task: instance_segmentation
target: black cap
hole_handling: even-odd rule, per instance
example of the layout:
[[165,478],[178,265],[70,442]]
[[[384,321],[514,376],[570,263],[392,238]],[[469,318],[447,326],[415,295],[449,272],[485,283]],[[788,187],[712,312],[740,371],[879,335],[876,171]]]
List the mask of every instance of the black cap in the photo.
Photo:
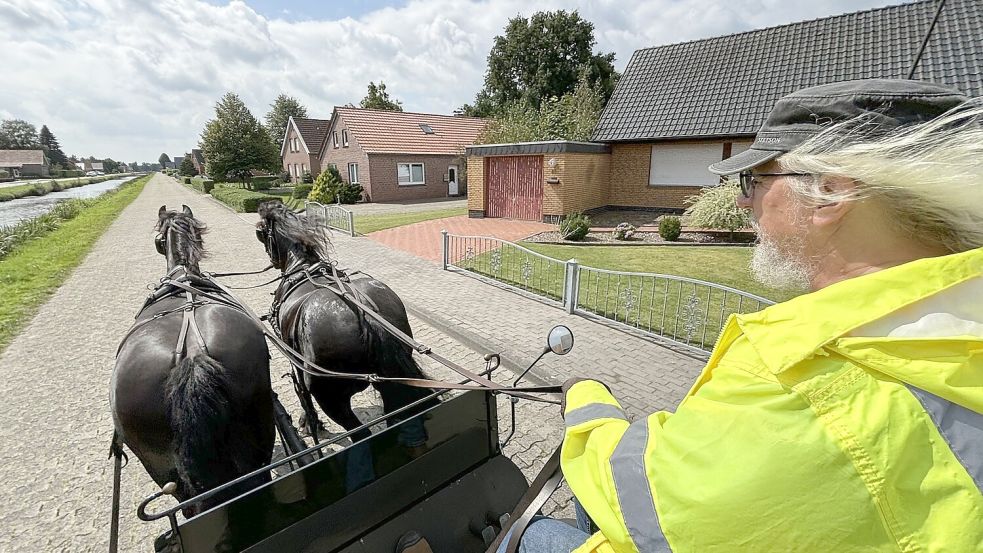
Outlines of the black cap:
[[741,172],[770,161],[792,150],[830,125],[864,115],[881,132],[902,126],[931,120],[968,100],[967,96],[955,89],[923,81],[891,79],[866,79],[825,84],[796,91],[779,100],[758,132],[754,141],[748,150],[709,166],[710,173],[725,175]]

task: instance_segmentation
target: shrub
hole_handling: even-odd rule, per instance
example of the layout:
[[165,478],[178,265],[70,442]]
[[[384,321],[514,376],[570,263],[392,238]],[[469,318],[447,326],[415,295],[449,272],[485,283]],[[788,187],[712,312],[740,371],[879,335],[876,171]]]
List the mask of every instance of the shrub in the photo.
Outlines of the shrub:
[[340,174],[336,167],[330,165],[326,170],[320,173],[316,179],[308,196],[308,200],[324,204],[330,204],[335,202],[337,193],[343,182]]
[[191,177],[187,176],[186,175],[183,179],[184,184],[188,184],[189,186],[191,183]]
[[678,240],[681,233],[682,226],[679,218],[674,216],[665,216],[660,219],[659,226],[659,234],[664,240],[672,242]]
[[305,171],[302,177],[302,183],[307,184],[313,184],[314,180],[313,176],[309,171]]
[[201,177],[191,177],[190,182],[191,186],[202,193],[209,194],[214,190],[215,184],[213,180]]
[[613,232],[613,237],[617,240],[628,240],[634,235],[636,231],[636,227],[626,222],[618,225]]
[[338,201],[343,204],[354,204],[361,200],[364,190],[361,184],[357,183],[342,183],[338,190],[337,195]]
[[685,213],[690,225],[702,228],[729,230],[733,240],[733,233],[737,230],[749,227],[751,223],[751,218],[748,211],[737,206],[736,197],[740,192],[738,183],[733,180],[729,180],[719,186],[705,187],[701,193],[686,200],[690,204]]
[[278,176],[254,176],[249,181],[249,187],[253,190],[259,191],[262,190],[268,190],[273,187],[274,184],[277,184],[280,179]]
[[253,191],[236,188],[218,187],[211,191],[212,197],[228,205],[239,212],[244,212],[255,213],[259,205],[264,201],[278,199],[277,197]]
[[280,179],[282,183],[289,183],[291,179],[291,176],[289,172],[285,171],[284,171],[280,173]]
[[588,233],[590,229],[590,219],[585,215],[579,212],[568,214],[560,223],[559,228],[561,237],[565,240],[578,241],[583,239]]
[[306,184],[299,184],[294,187],[291,193],[291,197],[297,199],[307,199],[314,185]]
[[0,178],[6,178],[10,176],[8,171],[1,169],[0,170]]

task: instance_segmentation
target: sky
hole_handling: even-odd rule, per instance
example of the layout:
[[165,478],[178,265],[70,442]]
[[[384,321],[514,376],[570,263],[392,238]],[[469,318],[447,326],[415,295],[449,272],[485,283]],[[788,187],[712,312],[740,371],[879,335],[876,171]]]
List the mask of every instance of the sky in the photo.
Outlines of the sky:
[[543,10],[575,9],[595,26],[596,51],[616,53],[616,68],[622,72],[635,49],[715,36],[901,3],[897,0],[537,0],[416,0],[399,2],[379,0],[208,1],[196,0],[0,0],[0,119],[18,118],[49,127],[66,153],[127,161],[156,161],[162,151],[173,157],[196,147],[205,122],[214,116],[214,103],[227,91],[238,93],[256,117],[261,119],[278,93],[298,97],[311,117],[328,118],[334,106],[360,102],[369,81],[384,81],[390,94],[403,102],[404,111],[448,113],[473,99],[483,82],[487,53],[510,18]]

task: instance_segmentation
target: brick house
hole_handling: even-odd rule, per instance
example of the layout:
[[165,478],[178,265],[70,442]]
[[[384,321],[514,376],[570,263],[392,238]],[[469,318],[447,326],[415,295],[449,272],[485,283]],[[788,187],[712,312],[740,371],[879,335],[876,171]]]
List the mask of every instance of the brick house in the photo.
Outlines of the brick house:
[[[803,87],[861,78],[905,78],[935,14],[938,0],[928,0],[724,36],[639,50],[631,58],[592,135],[593,149],[583,143],[547,143],[473,146],[467,149],[471,184],[469,212],[473,217],[496,216],[553,221],[568,213],[612,206],[681,213],[689,197],[720,181],[706,166],[745,150],[777,99]],[[930,37],[912,78],[950,85],[972,96],[983,96],[983,41],[965,38],[983,36],[983,3],[979,0],[948,0]],[[510,212],[508,205],[526,206],[524,210]],[[538,158],[537,163],[521,159],[530,156]]]
[[475,141],[485,126],[486,120],[469,117],[400,112],[337,106],[332,115],[330,128],[321,150],[322,166],[335,165],[346,182],[358,182],[364,187],[366,200],[376,202],[411,200],[463,195],[466,190],[466,177],[464,148]]
[[309,172],[316,177],[321,171],[321,160],[320,156],[324,140],[327,135],[331,120],[304,118],[295,118],[291,116],[288,121],[281,147],[281,155],[283,170],[289,174],[292,182],[300,182],[305,172]]
[[194,167],[198,175],[206,175],[206,170],[205,172],[206,164],[205,159],[201,149],[191,149],[191,156]]
[[50,163],[43,150],[0,150],[0,170],[4,170],[12,177],[49,177]]

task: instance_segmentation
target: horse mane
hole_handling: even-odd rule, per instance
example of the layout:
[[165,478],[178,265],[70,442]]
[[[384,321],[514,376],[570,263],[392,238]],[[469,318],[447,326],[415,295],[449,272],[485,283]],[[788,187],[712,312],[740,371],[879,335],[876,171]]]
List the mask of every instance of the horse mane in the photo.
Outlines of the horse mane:
[[260,204],[256,212],[266,222],[267,228],[271,227],[278,233],[290,241],[295,248],[301,249],[305,257],[310,260],[329,260],[334,249],[327,231],[327,227],[303,215],[294,212],[288,208],[280,200],[269,200]]
[[188,268],[197,268],[199,261],[209,256],[203,245],[203,236],[208,230],[204,222],[178,211],[167,211],[154,228],[166,237],[170,231],[174,231],[174,235],[177,239],[177,243],[173,245],[180,261]]

